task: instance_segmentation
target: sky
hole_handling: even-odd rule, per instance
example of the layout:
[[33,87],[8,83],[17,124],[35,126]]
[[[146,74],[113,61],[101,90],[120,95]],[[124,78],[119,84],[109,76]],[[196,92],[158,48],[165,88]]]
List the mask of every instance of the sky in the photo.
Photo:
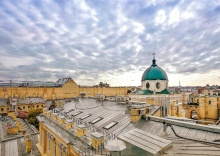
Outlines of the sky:
[[152,53],[156,52],[157,65],[165,70],[169,79],[169,86],[178,86],[180,81],[181,86],[212,85],[220,85],[220,0],[110,0],[2,0],[0,3],[0,80],[25,80],[54,81],[64,77],[72,77],[78,85],[95,85],[101,82],[106,82],[113,86],[140,86],[143,72],[152,64]]

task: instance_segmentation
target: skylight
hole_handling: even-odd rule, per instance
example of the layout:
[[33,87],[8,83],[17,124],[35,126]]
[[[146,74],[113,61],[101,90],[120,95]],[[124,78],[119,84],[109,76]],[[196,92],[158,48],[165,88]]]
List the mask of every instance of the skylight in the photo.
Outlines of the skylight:
[[72,115],[70,116],[76,116],[82,113],[83,112],[78,112]]
[[112,122],[103,128],[108,130],[117,124],[119,122],[113,122],[115,121]]
[[94,124],[98,122],[104,118],[101,117],[99,117],[95,119],[90,122],[92,124]]

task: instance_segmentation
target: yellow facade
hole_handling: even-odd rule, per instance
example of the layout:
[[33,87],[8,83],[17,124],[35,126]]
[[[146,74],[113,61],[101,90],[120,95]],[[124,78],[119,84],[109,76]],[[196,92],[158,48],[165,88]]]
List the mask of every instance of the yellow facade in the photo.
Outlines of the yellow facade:
[[16,123],[17,126],[19,131],[22,131],[23,127],[21,121],[17,120]]
[[175,117],[185,117],[185,112],[183,115],[183,107],[182,103],[178,104],[176,104],[176,101],[171,101],[170,104],[170,112],[169,110],[170,114],[168,115]]
[[104,142],[104,136],[101,134],[97,132],[91,134],[92,138],[91,136],[92,142],[92,147],[96,149],[98,149]]
[[9,105],[0,105],[0,115],[4,114],[8,114],[9,111],[11,111],[11,106]]
[[16,126],[12,127],[8,127],[7,130],[8,135],[9,134],[13,134],[17,135],[19,130],[20,129]]
[[77,125],[76,130],[76,135],[78,138],[82,138],[81,137],[86,135],[86,127],[83,125]]
[[26,146],[26,152],[29,153],[32,151],[32,140],[31,140],[29,135],[24,138],[26,138],[24,142]]
[[142,116],[146,114],[147,107],[146,109],[146,107],[138,108],[134,108],[136,107],[132,108],[131,107],[131,112],[130,121],[132,122],[136,122],[140,120]]
[[220,100],[219,102],[220,98],[217,96],[197,96],[192,98],[194,104],[196,105],[187,105],[186,109],[187,109],[188,114],[187,115],[188,118],[192,118],[192,113],[195,112],[198,116],[199,119],[208,119],[217,120],[219,118]]
[[75,82],[75,81],[70,78],[63,86],[59,87],[27,87],[29,86],[23,87],[5,87],[7,88],[0,87],[0,98],[21,98],[36,97],[40,97],[44,99],[45,100],[52,100],[59,99],[72,98],[79,95],[79,87]]
[[67,142],[62,138],[51,130],[47,126],[40,122],[40,124],[39,128],[40,134],[39,143],[36,145],[40,152],[42,156],[55,156],[53,155],[60,156],[77,156],[79,155],[77,151]]
[[65,128],[66,126],[66,130],[68,130],[72,128],[73,126],[74,128],[74,122],[68,122],[67,120],[66,124]]
[[127,93],[130,88],[126,87],[79,87],[72,78],[68,78],[68,81],[61,86],[57,87],[27,87],[29,86],[23,87],[5,87],[7,88],[0,87],[0,98],[6,98],[4,99],[11,98],[21,98],[36,97],[40,97],[46,100],[66,99],[76,97],[80,95],[80,93],[85,93],[85,95],[89,97],[93,97],[97,94],[104,94],[107,96],[123,95],[127,95]]
[[18,119],[17,118],[17,117],[14,111],[10,112],[8,112],[8,116],[12,118],[14,120]]

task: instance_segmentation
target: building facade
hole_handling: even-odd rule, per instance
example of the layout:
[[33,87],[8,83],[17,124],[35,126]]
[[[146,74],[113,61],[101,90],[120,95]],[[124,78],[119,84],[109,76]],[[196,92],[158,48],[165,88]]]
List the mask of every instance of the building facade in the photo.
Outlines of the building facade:
[[42,83],[40,84],[36,82],[30,83],[28,83],[24,85],[16,83],[15,85],[11,84],[4,84],[0,86],[0,98],[6,99],[11,98],[30,98],[35,97],[42,98],[45,100],[50,100],[65,99],[72,98],[76,97],[80,95],[80,93],[85,93],[85,96],[89,97],[93,97],[97,94],[105,94],[106,96],[127,95],[128,91],[129,89],[130,91],[130,87],[81,87],[78,85],[76,83],[72,78],[63,78],[61,79],[60,79],[54,83]]

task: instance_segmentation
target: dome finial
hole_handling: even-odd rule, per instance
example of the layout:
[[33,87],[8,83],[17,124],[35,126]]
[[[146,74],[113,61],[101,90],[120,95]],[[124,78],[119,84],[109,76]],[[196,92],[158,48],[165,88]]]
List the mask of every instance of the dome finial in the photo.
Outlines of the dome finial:
[[153,60],[155,60],[155,54],[157,53],[153,52],[152,54],[153,56]]
[[158,66],[156,65],[155,54],[157,53],[153,52],[152,55],[153,55],[152,66]]

